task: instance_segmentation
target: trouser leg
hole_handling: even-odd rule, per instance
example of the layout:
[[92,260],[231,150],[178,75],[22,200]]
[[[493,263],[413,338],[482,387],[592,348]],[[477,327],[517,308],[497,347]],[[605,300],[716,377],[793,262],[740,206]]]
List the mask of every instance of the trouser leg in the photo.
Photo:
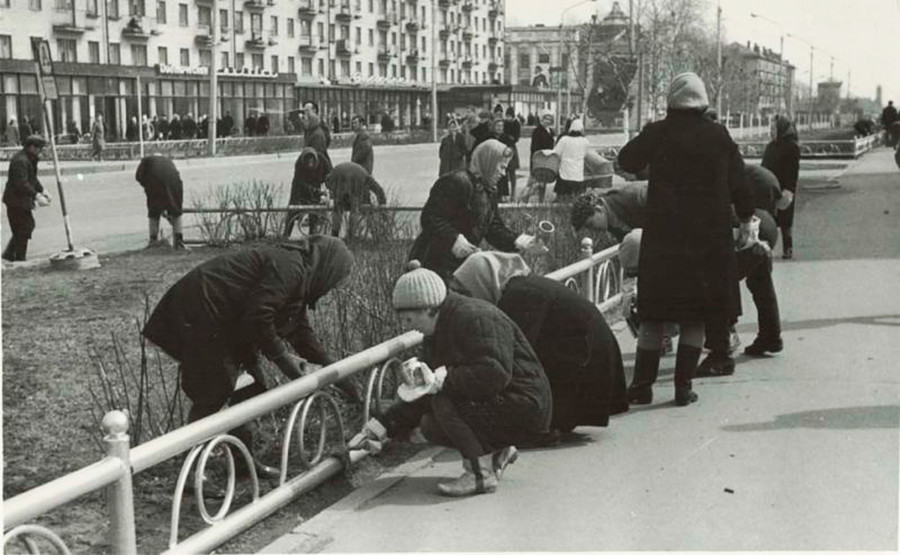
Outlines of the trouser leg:
[[[452,399],[445,395],[434,395],[431,400],[432,414],[439,430],[443,435],[435,435],[433,439],[445,441],[451,446],[460,451],[464,459],[476,459],[485,454],[484,449],[471,427],[460,415]],[[431,428],[428,433],[433,433],[435,428]],[[427,430],[423,429],[423,435]],[[426,435],[427,439],[433,440]]]
[[704,335],[704,325],[700,323],[681,323],[681,330],[676,359],[676,366],[674,379],[675,387],[675,401],[677,405],[684,406],[696,401],[698,397],[692,390],[692,380],[701,354]]
[[157,241],[159,233],[160,225],[160,218],[148,218],[148,225],[149,237],[150,241]]

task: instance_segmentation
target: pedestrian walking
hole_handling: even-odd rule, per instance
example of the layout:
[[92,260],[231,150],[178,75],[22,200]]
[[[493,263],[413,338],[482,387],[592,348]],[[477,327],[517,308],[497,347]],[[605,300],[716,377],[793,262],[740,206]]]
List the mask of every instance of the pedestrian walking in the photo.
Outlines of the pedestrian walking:
[[369,174],[373,174],[374,160],[374,152],[371,138],[368,133],[366,124],[364,118],[358,115],[353,118],[351,123],[353,131],[356,133],[352,144],[351,157],[351,161],[365,168]]
[[257,122],[256,116],[251,112],[247,117],[244,122],[244,135],[249,137],[254,136],[256,132]]
[[509,200],[510,194],[510,175],[515,175],[515,172],[518,167],[516,164],[517,159],[515,141],[511,136],[504,134],[505,124],[503,118],[493,120],[493,126],[492,137],[502,143],[510,149],[513,154],[505,173],[498,182],[497,189],[500,202],[505,202]]
[[578,426],[607,426],[611,415],[627,412],[629,408],[626,391],[626,381],[621,352],[615,336],[596,307],[576,292],[560,283],[534,274],[519,254],[479,252],[468,257],[454,273],[450,285],[451,290],[491,303],[501,309],[523,332],[536,353],[549,380],[553,399],[552,408],[551,435],[545,439],[551,443]]
[[177,250],[185,250],[182,222],[183,198],[183,184],[179,173],[174,163],[170,158],[155,153],[142,159],[136,171],[135,178],[144,190],[148,213],[149,235],[148,249],[160,246],[168,246],[168,242],[159,240],[160,218],[164,216],[170,223],[173,233],[173,247]]
[[103,121],[103,117],[101,114],[97,114],[91,129],[92,151],[91,156],[92,160],[102,161],[102,157],[105,146],[105,126]]
[[143,115],[142,118],[142,125],[141,123],[142,134],[144,141],[150,141],[154,139],[155,133],[154,125],[148,117],[147,115]]
[[512,139],[513,143],[512,145],[514,156],[509,169],[509,179],[510,199],[516,199],[517,174],[516,172],[521,166],[517,145],[521,137],[521,122],[516,117],[514,109],[511,106],[506,109],[506,118],[504,122],[504,126],[503,133]]
[[[325,158],[314,148],[310,146],[305,146],[295,162],[289,201],[289,205],[313,205],[322,203],[323,189],[328,167]],[[287,214],[283,236],[288,239],[293,231],[295,224],[299,226],[302,220],[303,212],[295,211]],[[309,233],[314,234],[318,232],[319,215],[310,212],[308,219]]]
[[465,168],[467,149],[464,136],[460,129],[459,122],[451,115],[448,121],[447,128],[447,132],[443,138],[439,148],[439,158],[440,162],[439,171],[439,176]]
[[553,150],[560,156],[559,177],[554,188],[555,193],[558,200],[570,200],[584,193],[586,186],[584,182],[584,160],[590,145],[587,139],[583,134],[583,123],[581,119],[575,119],[571,124],[568,134],[561,136]]
[[779,115],[774,121],[772,130],[773,140],[767,144],[762,157],[762,166],[774,173],[777,178],[782,191],[790,191],[793,198],[788,207],[782,210],[778,211],[776,219],[782,235],[782,247],[783,259],[793,259],[793,225],[799,170],[800,150],[798,144],[798,138],[795,126],[787,117]]
[[354,162],[345,162],[336,165],[325,179],[325,185],[333,202],[333,214],[332,235],[338,237],[342,229],[342,223],[346,214],[348,221],[346,232],[348,240],[354,238],[358,233],[361,222],[360,207],[372,205],[371,195],[375,194],[377,205],[384,206],[388,203],[384,190],[365,168]]
[[10,120],[7,126],[6,133],[6,143],[11,147],[19,146],[20,142],[19,127],[17,123],[15,117],[9,119]]
[[227,111],[222,119],[222,125],[221,125],[223,137],[231,137],[234,126],[234,119],[232,116],[230,111]]
[[36,132],[33,128],[30,119],[27,115],[23,116],[19,130],[19,135],[20,141],[23,141],[22,144],[24,147],[24,141],[29,137],[36,134]]
[[270,124],[269,117],[265,113],[261,113],[257,119],[256,124],[256,136],[267,136],[269,132],[270,128]]
[[126,126],[126,141],[133,142],[137,142],[139,139],[138,132],[139,134],[139,128],[137,118],[136,116],[130,117]]
[[412,247],[408,258],[419,260],[425,268],[435,271],[443,278],[448,279],[465,258],[478,250],[482,240],[487,240],[497,251],[512,252],[532,248],[537,243],[534,236],[522,234],[518,235],[508,228],[499,212],[497,196],[497,183],[504,175],[512,154],[510,149],[495,139],[489,139],[475,148],[471,163],[467,169],[442,175],[434,184],[421,214],[421,230]]
[[[317,337],[308,319],[308,310],[315,310],[316,303],[349,275],[353,261],[352,254],[340,240],[324,236],[313,236],[296,243],[250,247],[220,255],[197,266],[167,290],[154,309],[142,334],[178,362],[181,387],[192,403],[188,416],[189,423],[215,413],[231,401],[239,375],[244,369],[255,379],[257,394],[268,388],[258,360],[260,353],[274,363],[285,376],[294,380],[308,373],[307,363],[329,365],[335,361]],[[252,449],[253,429],[246,425],[231,433]],[[352,383],[344,381],[340,387],[351,397],[357,393]],[[239,472],[246,475],[249,471],[238,456]]]
[[306,146],[314,148],[322,158],[325,164],[325,170],[326,176],[333,166],[328,151],[330,144],[330,133],[326,124],[319,119],[319,106],[313,101],[309,101],[304,102],[303,115],[303,121],[305,128],[304,141]]
[[183,139],[183,123],[179,117],[178,113],[174,113],[169,123],[169,131],[168,136],[169,140],[179,140]]
[[881,121],[885,131],[885,141],[887,145],[892,147],[897,144],[899,131],[895,126],[896,122],[900,121],[900,117],[897,110],[894,106],[892,100],[889,100],[887,106],[882,110]]
[[752,192],[743,175],[743,161],[726,128],[703,117],[708,104],[705,86],[695,73],[683,73],[674,78],[668,91],[666,119],[649,124],[619,152],[618,163],[626,172],[637,173],[649,165],[650,177],[647,198],[647,220],[642,233],[638,283],[638,312],[641,318],[633,380],[629,390],[629,402],[646,405],[652,401],[652,386],[658,375],[661,344],[665,321],[681,324],[674,379],[676,405],[683,406],[695,402],[698,396],[692,389],[692,380],[700,357],[704,336],[704,322],[732,322],[740,313],[740,298],[737,275],[737,266],[731,229],[732,203],[740,221],[741,237],[747,237],[753,210]]
[[198,138],[203,139],[208,139],[209,125],[209,120],[207,114],[202,114],[200,118],[199,122],[197,126],[198,130]]
[[35,227],[33,212],[39,197],[42,204],[49,203],[50,197],[45,191],[37,176],[38,159],[46,142],[41,136],[33,135],[25,139],[23,149],[12,157],[9,164],[2,202],[7,206],[7,215],[11,232],[11,237],[2,255],[3,260],[12,262],[26,260],[28,243]]
[[192,140],[197,138],[198,130],[198,126],[191,113],[187,113],[181,121],[182,139]]
[[165,115],[161,115],[155,123],[156,137],[158,141],[168,140],[169,134],[169,121]]
[[[422,332],[428,347],[422,360],[408,364],[407,381],[400,388],[402,401],[367,423],[363,431],[350,441],[350,449],[364,448],[375,452],[383,439],[407,437],[417,426],[429,442],[458,450],[462,456],[464,473],[456,480],[438,484],[439,494],[454,497],[494,492],[507,467],[518,458],[516,444],[533,444],[548,431],[551,415],[551,395],[549,383],[539,360],[524,334],[507,315],[491,304],[448,291],[442,279],[434,272],[414,265],[397,280],[391,300],[404,328]],[[423,385],[412,387],[417,378],[423,381]]]
[[520,196],[522,200],[527,201],[534,193],[538,194],[540,202],[543,202],[545,197],[547,184],[536,179],[533,174],[535,153],[542,150],[552,150],[555,144],[553,127],[554,115],[548,110],[542,110],[536,126],[532,133],[530,149],[530,165],[529,178],[525,189]]

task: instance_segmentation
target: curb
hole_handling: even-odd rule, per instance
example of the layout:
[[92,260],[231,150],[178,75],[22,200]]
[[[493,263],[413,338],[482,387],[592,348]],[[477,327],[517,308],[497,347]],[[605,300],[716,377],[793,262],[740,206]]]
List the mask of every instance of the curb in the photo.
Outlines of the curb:
[[258,553],[310,553],[319,551],[333,540],[332,531],[344,520],[351,517],[363,505],[385,493],[411,474],[433,463],[433,459],[447,449],[439,446],[426,449],[391,471],[380,475],[357,489],[351,494],[325,509],[311,519],[298,525],[291,531],[261,549]]

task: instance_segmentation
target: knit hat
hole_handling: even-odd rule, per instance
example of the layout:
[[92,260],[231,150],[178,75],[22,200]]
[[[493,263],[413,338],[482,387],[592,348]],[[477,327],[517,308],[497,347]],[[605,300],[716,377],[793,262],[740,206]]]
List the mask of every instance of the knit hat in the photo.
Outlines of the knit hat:
[[678,75],[674,78],[670,86],[667,101],[667,105],[669,109],[680,109],[687,110],[691,109],[704,110],[709,106],[708,96],[703,82],[695,73],[687,72]]
[[439,306],[445,299],[447,292],[446,285],[437,273],[422,267],[418,260],[411,260],[407,265],[407,271],[397,281],[393,290],[392,303],[395,310],[403,310],[433,308]]

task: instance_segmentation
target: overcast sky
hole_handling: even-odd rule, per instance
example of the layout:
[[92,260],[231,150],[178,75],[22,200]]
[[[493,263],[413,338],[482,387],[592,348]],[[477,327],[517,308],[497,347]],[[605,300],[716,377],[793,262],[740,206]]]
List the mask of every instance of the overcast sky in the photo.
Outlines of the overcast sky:
[[[725,38],[728,42],[736,41],[744,44],[749,40],[778,51],[781,33],[796,35],[814,45],[814,76],[816,81],[829,79],[831,56],[835,56],[834,79],[843,81],[842,96],[846,95],[848,68],[850,72],[851,95],[874,98],[876,85],[882,84],[884,103],[890,98],[900,105],[900,0],[721,0]],[[564,10],[571,7],[565,14],[565,23],[570,24],[585,22],[598,8],[601,16],[609,12],[614,0],[506,0],[507,26],[538,24],[558,25]],[[798,79],[808,82],[810,46],[800,40],[784,37],[785,58],[796,66]],[[706,0],[705,20],[715,26],[716,0]],[[619,0],[622,10],[628,13],[628,0]],[[751,17],[751,11],[776,23]],[[636,9],[639,0],[633,0]]]

